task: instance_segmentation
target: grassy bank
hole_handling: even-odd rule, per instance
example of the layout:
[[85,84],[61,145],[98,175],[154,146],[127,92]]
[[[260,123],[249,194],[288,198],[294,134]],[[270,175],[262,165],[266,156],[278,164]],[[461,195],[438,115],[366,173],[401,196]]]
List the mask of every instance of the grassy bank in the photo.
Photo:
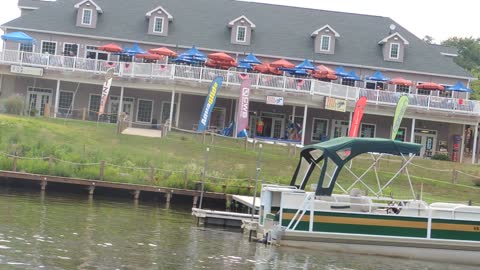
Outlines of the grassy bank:
[[[215,137],[212,144],[211,137],[206,138],[207,145],[202,145],[203,137],[199,135],[177,132],[172,132],[162,139],[120,135],[115,135],[115,126],[111,125],[71,120],[30,118],[0,115],[0,170],[12,170],[14,159],[6,154],[20,156],[16,165],[17,171],[92,179],[99,179],[100,163],[105,161],[104,180],[110,181],[149,184],[168,187],[189,188],[193,189],[196,182],[200,181],[205,161],[205,148],[209,146],[207,177],[207,189],[213,191],[225,191],[231,193],[247,193],[254,177],[257,154],[249,144],[249,150],[244,152],[242,140]],[[477,166],[440,161],[414,159],[414,166],[408,168],[414,183],[414,192],[419,193],[423,182],[423,197],[428,201],[440,200],[480,202],[480,190],[473,183],[480,171]],[[289,157],[287,147],[271,145],[264,145],[261,158],[261,172],[260,179],[270,183],[288,183],[298,162],[297,157]],[[397,157],[390,157],[379,163],[378,168],[381,184],[385,184],[401,164]],[[397,197],[409,197],[411,192],[404,173],[387,191]],[[368,154],[353,161],[352,169],[358,176],[367,168],[370,162]],[[340,177],[339,183],[346,189],[353,181],[354,177],[345,170]],[[367,182],[378,190],[378,186],[373,173],[369,173]],[[366,189],[361,185],[357,185],[361,189]],[[456,174],[453,170],[462,172]]]

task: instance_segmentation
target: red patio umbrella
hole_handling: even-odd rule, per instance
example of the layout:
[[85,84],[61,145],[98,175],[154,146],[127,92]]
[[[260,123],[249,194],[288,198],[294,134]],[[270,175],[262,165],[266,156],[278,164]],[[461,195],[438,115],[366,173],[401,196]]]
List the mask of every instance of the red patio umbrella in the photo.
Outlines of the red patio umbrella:
[[224,69],[228,69],[232,67],[236,67],[238,65],[236,61],[232,59],[233,60],[223,61],[217,61],[212,59],[208,59],[205,64],[206,66],[214,68]]
[[148,50],[149,53],[154,54],[166,56],[172,57],[176,57],[177,55],[177,53],[165,47],[159,47],[161,48],[156,48]]
[[269,65],[268,63],[264,63],[262,64],[256,65],[253,67],[253,71],[256,71],[262,73],[269,73]]
[[114,43],[108,43],[110,44],[103,45],[99,47],[98,46],[98,50],[110,52],[121,52],[124,50],[121,47]]
[[335,71],[323,65],[319,65],[318,67],[317,65],[317,70],[314,71],[314,73],[326,74],[330,74],[335,75]]
[[280,60],[275,61],[270,64],[271,67],[280,68],[294,68],[295,66],[294,64],[284,59],[280,59]]
[[147,53],[145,54],[136,54],[135,57],[138,58],[142,58],[150,60],[159,60],[163,58],[164,56],[156,54]]
[[279,70],[277,67],[273,66],[270,64],[269,68],[269,72],[274,75],[282,75],[283,73],[283,71]]
[[405,79],[401,77],[397,77],[397,78],[392,79],[388,82],[391,84],[407,86],[411,86],[413,85],[412,81],[408,80]]
[[445,87],[439,84],[431,82],[425,82],[427,83],[422,83],[416,86],[417,89],[432,90],[445,90]]
[[235,61],[235,59],[229,55],[225,53],[221,52],[216,52],[218,53],[212,53],[207,56],[208,58],[216,61],[226,62],[230,62]]
[[313,73],[312,76],[314,78],[322,80],[337,80],[338,78],[339,77],[335,74],[325,73]]

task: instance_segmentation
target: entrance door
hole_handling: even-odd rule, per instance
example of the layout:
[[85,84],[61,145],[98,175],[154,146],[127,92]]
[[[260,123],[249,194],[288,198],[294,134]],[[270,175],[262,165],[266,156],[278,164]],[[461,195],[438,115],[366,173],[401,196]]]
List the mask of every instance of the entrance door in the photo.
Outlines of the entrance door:
[[[109,99],[108,109],[108,113],[110,117],[110,123],[116,123],[118,118],[119,98],[118,96],[111,96]],[[133,116],[133,111],[134,99],[129,97],[124,97],[123,100],[122,108],[122,112],[124,112],[128,114],[128,121],[132,122]]]
[[333,122],[331,134],[331,138],[344,137],[348,136],[349,124],[349,122],[347,121],[335,120]]
[[27,98],[28,96],[27,105],[27,113],[32,116],[44,116],[45,114],[45,108],[46,104],[50,104],[51,96],[52,94],[50,89],[33,88],[29,88],[27,92]]
[[261,116],[261,120],[262,118],[264,124],[263,133],[262,135],[258,134],[257,135],[274,138],[279,139],[279,138],[283,138],[285,134],[285,116],[284,114],[276,113],[262,112]]
[[431,157],[435,154],[436,140],[436,131],[432,130],[415,129],[415,131],[414,142],[422,145],[421,151],[420,152],[420,156],[423,157]]

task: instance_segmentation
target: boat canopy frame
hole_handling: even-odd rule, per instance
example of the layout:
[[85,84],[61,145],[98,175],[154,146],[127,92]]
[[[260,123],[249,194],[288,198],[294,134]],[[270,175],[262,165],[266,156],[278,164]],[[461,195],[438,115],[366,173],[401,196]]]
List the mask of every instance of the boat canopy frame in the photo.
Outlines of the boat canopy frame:
[[[377,196],[381,195],[382,191],[403,171],[405,171],[410,184],[411,191],[415,198],[415,195],[409,174],[407,166],[420,151],[422,146],[420,144],[404,142],[381,138],[363,138],[341,137],[320,143],[307,146],[303,148],[300,154],[300,160],[291,181],[291,186],[296,186],[300,189],[304,190],[312,173],[316,167],[320,168],[320,174],[315,194],[318,196],[331,196],[336,184],[342,191],[346,193],[357,183],[361,183]],[[404,162],[395,175],[382,187],[380,183],[376,169],[379,160],[387,154],[401,156]],[[361,176],[357,176],[346,164],[357,156],[366,153],[370,153],[373,160],[372,164]],[[349,188],[345,189],[337,183],[337,179],[343,167],[355,177],[354,183]],[[378,192],[376,192],[363,182],[362,178],[373,168],[379,188]],[[372,153],[377,153],[380,155],[376,156]],[[323,166],[318,165],[323,161]]]

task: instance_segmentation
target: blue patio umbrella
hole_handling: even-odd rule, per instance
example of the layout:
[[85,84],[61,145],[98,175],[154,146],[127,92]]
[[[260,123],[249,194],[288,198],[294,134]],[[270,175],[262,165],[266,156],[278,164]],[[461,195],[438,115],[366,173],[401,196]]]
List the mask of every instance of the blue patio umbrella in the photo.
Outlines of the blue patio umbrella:
[[192,48],[184,52],[176,57],[181,59],[184,58],[189,58],[192,60],[202,61],[206,61],[207,60],[207,56],[203,53],[198,50],[194,45]]
[[383,81],[381,82],[389,81],[390,79],[386,77],[381,73],[383,72],[377,71],[371,76],[369,76],[365,78],[366,80],[377,81]]
[[249,63],[244,62],[240,62],[238,66],[236,67],[239,68],[249,70],[253,69],[252,68],[252,65]]
[[299,76],[304,76],[308,75],[308,73],[305,69],[291,68],[279,68],[279,70],[287,72],[292,75]]
[[360,77],[357,75],[356,75],[355,71],[352,70],[350,73],[346,73],[348,74],[347,76],[343,76],[344,79],[348,79],[357,81],[361,81]]
[[311,70],[315,70],[318,68],[312,64],[308,59],[305,59],[304,61],[295,67],[296,69]]
[[33,44],[36,42],[35,39],[22,32],[14,32],[6,34],[5,34],[1,36],[2,39],[6,41],[10,41],[17,42],[25,44]]
[[469,93],[473,92],[473,90],[465,86],[459,81],[455,84],[456,85],[450,86],[445,88],[445,90],[451,91],[462,92],[469,92]]
[[125,47],[122,52],[122,54],[125,54],[131,56],[138,54],[146,54],[147,52],[142,49],[141,49],[139,45],[135,43],[131,48]]
[[349,73],[345,71],[346,70],[342,67],[344,66],[340,66],[335,70],[335,74],[339,76],[344,77],[349,76]]
[[240,63],[253,64],[261,64],[261,62],[256,56],[251,53],[249,53],[245,58],[239,61]]

